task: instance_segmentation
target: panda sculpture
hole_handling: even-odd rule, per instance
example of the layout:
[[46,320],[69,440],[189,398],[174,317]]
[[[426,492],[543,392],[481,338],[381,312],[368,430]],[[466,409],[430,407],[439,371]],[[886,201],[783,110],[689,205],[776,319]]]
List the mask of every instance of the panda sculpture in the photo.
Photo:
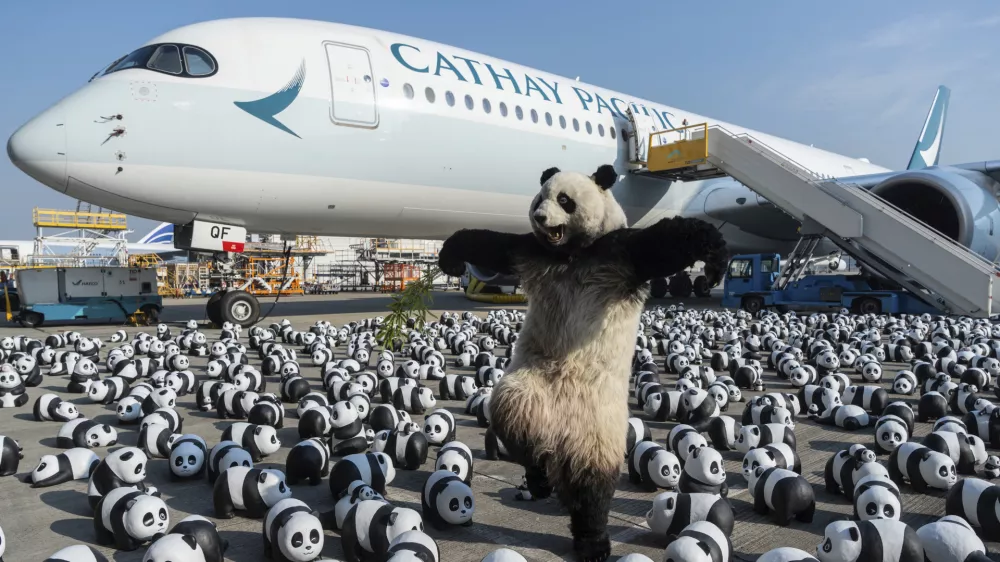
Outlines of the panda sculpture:
[[[45,558],[44,562],[108,562],[108,559],[102,554],[90,547],[82,544],[77,544],[61,549]],[[142,562],[155,562],[144,558]],[[2,555],[3,548],[0,546],[0,555]],[[2,540],[2,531],[0,531],[0,540]]]
[[730,562],[734,560],[732,544],[728,535],[710,521],[696,521],[685,527],[667,547],[663,556],[663,561],[702,562]]
[[682,464],[686,461],[691,452],[695,449],[707,446],[707,440],[694,427],[684,424],[678,424],[672,428],[666,440],[667,450],[677,455]]
[[652,436],[649,428],[642,419],[635,417],[628,418],[628,425],[626,435],[626,439],[625,458],[627,458],[634,447],[639,443],[645,441],[652,441]]
[[294,486],[304,479],[311,486],[315,486],[320,484],[323,478],[328,476],[330,471],[330,450],[322,438],[310,438],[302,441],[297,444],[289,451],[285,465],[286,478],[289,485]]
[[907,441],[909,436],[908,428],[904,420],[894,415],[884,415],[876,421],[874,432],[875,437],[874,446],[875,451],[882,454],[890,454],[903,443]]
[[459,476],[448,470],[436,470],[429,475],[422,490],[421,498],[422,518],[436,529],[443,530],[451,526],[472,526],[475,508],[472,490]]
[[347,515],[354,506],[356,504],[361,501],[372,500],[377,500],[386,503],[384,497],[362,481],[358,480],[351,483],[340,498],[336,502],[333,512],[334,517],[332,522],[329,519],[329,513],[323,514],[328,524],[332,523],[333,530],[341,530]]
[[118,434],[116,429],[106,424],[101,424],[92,420],[80,417],[67,422],[61,427],[57,435],[56,442],[57,447],[66,449],[78,447],[99,448],[117,445]]
[[421,531],[411,530],[398,535],[390,544],[387,553],[387,562],[440,562],[440,555],[438,547],[434,539]]
[[247,468],[252,468],[254,467],[251,455],[237,443],[232,441],[222,441],[211,449],[207,462],[207,474],[209,483],[214,484],[220,474],[230,467],[241,466]]
[[834,521],[826,526],[823,539],[816,549],[817,558],[822,562],[925,562],[924,548],[919,536],[912,528],[900,521],[889,519],[875,519],[868,521]]
[[977,475],[977,469],[985,465],[988,456],[985,443],[978,436],[946,431],[934,431],[923,439],[922,444],[932,450],[949,456],[955,464],[958,474],[963,475]]
[[743,425],[740,429],[735,445],[736,450],[744,454],[755,448],[775,443],[783,443],[789,445],[792,449],[796,449],[796,440],[794,430],[789,426],[782,424],[766,424],[762,425]]
[[325,541],[324,529],[319,513],[313,510],[303,501],[293,498],[286,498],[277,502],[268,510],[264,521],[262,534],[263,540],[263,553],[266,558],[282,562],[309,562],[319,557],[323,549]]
[[855,486],[853,503],[855,519],[863,520],[880,519],[899,519],[902,511],[901,506],[900,490],[892,480],[880,474],[872,474],[859,479]]
[[439,449],[435,463],[438,470],[449,470],[458,476],[466,484],[471,485],[474,464],[472,451],[468,446],[461,442],[457,441],[453,441],[446,444]]
[[36,421],[56,421],[67,422],[75,419],[81,416],[79,411],[73,403],[63,400],[55,394],[48,393],[39,397],[35,402],[33,408],[33,414]]
[[[447,275],[463,275],[468,262],[500,273],[517,274],[530,301],[538,303],[526,312],[517,345],[519,350],[494,388],[491,406],[492,422],[497,435],[519,463],[526,467],[527,484],[534,497],[545,498],[555,489],[573,521],[574,551],[586,559],[602,562],[610,556],[610,540],[606,530],[608,512],[625,445],[628,410],[617,406],[627,402],[630,365],[634,352],[634,334],[649,291],[647,281],[679,272],[699,260],[705,261],[711,283],[717,282],[726,266],[725,242],[716,228],[700,220],[680,217],[665,219],[645,229],[628,229],[624,212],[609,191],[619,177],[613,166],[603,165],[592,176],[550,168],[541,175],[541,189],[532,204],[529,216],[533,233],[519,235],[483,230],[461,230],[445,241],[439,253],[439,266]],[[565,415],[575,418],[585,413],[603,419],[601,424],[564,424]],[[552,373],[559,373],[560,384],[569,392],[553,392]],[[534,352],[539,349],[555,350],[556,355]],[[600,318],[600,330],[595,332],[594,318]],[[533,452],[556,452],[540,457]],[[668,243],[683,238],[684,244]]]
[[[181,552],[187,553],[189,548],[193,553],[189,555],[199,562],[223,562],[225,553],[229,545],[228,541],[221,537],[215,524],[207,518],[197,515],[190,515],[174,525],[169,534],[156,540],[150,547],[143,558],[143,562],[169,562],[180,559],[177,554]],[[171,537],[170,541],[160,544],[166,537]],[[177,541],[175,537],[180,537],[182,541]]]
[[330,472],[329,481],[332,496],[339,499],[348,488],[352,482],[359,480],[370,486],[381,495],[386,495],[386,486],[395,479],[395,466],[387,453],[373,452],[359,454],[349,455],[337,461]]
[[696,521],[707,521],[714,524],[728,536],[732,533],[735,519],[733,509],[729,501],[717,495],[700,493],[680,493],[673,491],[667,491],[659,494],[653,498],[652,506],[646,515],[646,521],[651,531],[658,536],[664,538],[669,542],[685,528]]
[[815,512],[815,497],[811,485],[800,475],[792,471],[776,467],[767,468],[760,466],[750,473],[748,480],[748,488],[754,500],[754,511],[762,516],[772,512],[773,520],[780,526],[786,526],[793,518],[804,523],[811,523]]
[[652,441],[645,441],[638,444],[631,452],[628,462],[629,481],[648,491],[653,491],[660,488],[669,489],[677,488],[681,475],[681,463],[678,456]]
[[90,477],[100,463],[100,459],[92,450],[85,448],[73,448],[55,455],[43,455],[34,470],[24,478],[24,482],[31,482],[33,488],[49,487],[73,480],[82,480]]
[[927,524],[917,529],[916,534],[921,540],[923,547],[926,562],[988,562],[992,560],[987,555],[986,546],[976,534],[969,522],[959,516],[947,515],[938,520]]
[[778,547],[764,553],[757,560],[757,562],[820,562],[814,557],[805,551],[791,547]]
[[105,457],[91,473],[88,486],[88,500],[92,509],[96,507],[102,496],[114,489],[124,487],[137,489],[151,495],[159,495],[158,489],[145,485],[146,469],[148,465],[148,457],[139,449],[135,447],[124,447],[108,453]]
[[291,497],[291,491],[285,483],[285,476],[281,471],[273,469],[261,469],[238,466],[229,468],[222,472],[215,482],[213,490],[213,501],[215,518],[226,519],[233,518],[237,510],[249,518],[261,519],[269,509],[282,499]]
[[456,438],[456,423],[454,415],[448,409],[437,409],[426,416],[424,422],[423,431],[429,444],[433,446],[439,446],[449,442]]
[[737,439],[741,432],[742,427],[740,423],[730,416],[718,416],[710,421],[706,432],[711,440],[713,448],[722,451],[727,451],[736,448]]
[[725,498],[728,494],[728,487],[726,483],[726,472],[721,454],[713,448],[703,447],[693,451],[684,465],[678,484],[677,490],[686,493],[705,493],[718,494]]
[[345,560],[349,562],[362,562],[362,560],[385,560],[389,546],[395,538],[407,531],[424,531],[423,521],[419,513],[409,508],[395,507],[383,501],[377,500],[364,500],[355,504],[345,518],[341,533],[341,542]]
[[269,426],[252,424],[245,422],[235,422],[226,428],[222,434],[221,441],[234,441],[241,444],[243,448],[249,452],[254,462],[259,462],[265,457],[275,453],[280,449],[280,442],[277,437],[276,428]]
[[888,475],[888,471],[878,463],[876,454],[871,450],[860,444],[856,444],[847,449],[839,451],[831,456],[825,465],[824,474],[825,485],[827,493],[836,494],[842,493],[848,498],[853,498],[856,482],[862,477],[875,472],[879,472]]
[[801,475],[801,462],[795,450],[783,443],[776,443],[750,450],[743,458],[742,469],[744,478],[749,481],[750,475],[756,468],[761,467],[767,468],[772,467],[777,467],[790,470]]
[[27,403],[29,397],[25,390],[25,385],[18,373],[9,364],[2,364],[0,367],[7,367],[7,369],[0,369],[0,408],[7,408],[20,407]]
[[203,478],[206,472],[208,455],[209,451],[207,444],[202,437],[192,434],[184,434],[173,442],[169,456],[169,467],[172,480],[186,479],[195,477]]
[[157,535],[165,533],[169,527],[169,515],[166,504],[158,497],[151,496],[133,488],[116,488],[104,495],[95,507],[94,520],[94,527],[98,544],[105,545],[113,545],[117,550],[133,551]]
[[15,474],[19,466],[19,462],[23,459],[23,448],[17,441],[12,438],[0,435],[0,477],[9,476]]
[[957,481],[957,470],[955,464],[948,455],[940,453],[920,444],[912,442],[905,442],[890,455],[887,468],[890,476],[893,481],[900,485],[908,482],[915,491],[923,492],[930,488],[942,490],[949,490]]
[[982,479],[971,477],[960,479],[947,493],[945,503],[945,511],[947,515],[958,516],[973,523],[975,527],[981,530],[982,537],[996,537],[1000,532],[1000,514],[996,509],[1000,496],[1000,487]]

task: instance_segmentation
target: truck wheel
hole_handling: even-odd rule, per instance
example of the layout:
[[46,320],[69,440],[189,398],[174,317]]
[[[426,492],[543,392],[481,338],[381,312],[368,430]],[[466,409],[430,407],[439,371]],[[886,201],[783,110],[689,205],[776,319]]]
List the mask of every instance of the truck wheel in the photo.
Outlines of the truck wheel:
[[219,301],[222,322],[228,322],[239,325],[245,328],[250,327],[256,323],[259,317],[259,304],[256,297],[244,291],[236,290],[226,292]]
[[691,296],[693,286],[690,277],[686,272],[683,272],[671,277],[669,285],[669,291],[671,295],[676,298],[687,298]]
[[145,324],[147,326],[152,326],[158,323],[159,319],[159,308],[152,304],[145,304],[139,310],[144,314]]
[[668,289],[668,281],[664,278],[655,278],[651,280],[650,288],[652,297],[658,299],[663,298],[667,295]]
[[36,328],[41,326],[44,321],[44,316],[38,312],[28,311],[21,314],[19,321],[22,326],[28,328]]
[[694,294],[698,297],[702,298],[710,296],[711,290],[707,276],[701,275],[694,280],[693,286]]
[[756,316],[759,311],[764,308],[764,302],[763,298],[756,296],[743,297],[741,301],[741,308],[755,316]]
[[880,314],[882,310],[881,308],[881,304],[878,300],[871,298],[861,298],[854,304],[859,314]]

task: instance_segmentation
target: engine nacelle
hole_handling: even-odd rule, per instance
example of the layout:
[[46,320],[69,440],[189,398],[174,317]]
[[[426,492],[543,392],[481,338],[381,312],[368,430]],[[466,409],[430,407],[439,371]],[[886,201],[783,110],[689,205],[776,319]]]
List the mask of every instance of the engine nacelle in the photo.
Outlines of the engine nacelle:
[[1000,255],[1000,206],[994,193],[1000,193],[1000,185],[991,178],[979,172],[950,167],[934,168],[901,172],[874,186],[871,191],[946,236],[965,246],[990,261],[995,261]]

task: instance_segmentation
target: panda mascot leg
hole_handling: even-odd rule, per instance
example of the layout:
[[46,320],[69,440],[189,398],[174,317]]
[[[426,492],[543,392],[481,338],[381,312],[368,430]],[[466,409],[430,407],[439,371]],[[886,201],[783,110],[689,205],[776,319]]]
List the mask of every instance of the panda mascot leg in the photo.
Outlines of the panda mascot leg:
[[[713,285],[726,268],[725,241],[711,224],[690,218],[667,218],[645,229],[628,229],[625,214],[610,192],[619,175],[611,165],[603,165],[591,176],[550,168],[541,175],[541,188],[528,211],[533,233],[520,235],[481,230],[460,230],[445,241],[439,254],[440,269],[449,276],[463,276],[467,263],[502,274],[519,276],[529,304],[525,320],[505,375],[496,385],[490,401],[491,427],[518,463],[525,466],[528,492],[542,497],[553,490],[568,510],[575,551],[583,562],[603,562],[611,555],[606,523],[625,448],[628,411],[628,386],[636,332],[652,278],[668,277],[702,260],[711,266]],[[599,424],[585,423],[585,419],[601,419]]]

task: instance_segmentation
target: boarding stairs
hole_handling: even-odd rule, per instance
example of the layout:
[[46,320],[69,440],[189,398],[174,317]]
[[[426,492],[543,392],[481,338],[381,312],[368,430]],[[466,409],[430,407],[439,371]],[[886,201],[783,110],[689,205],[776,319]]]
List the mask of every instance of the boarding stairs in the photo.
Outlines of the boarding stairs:
[[[653,144],[654,136],[676,134],[678,130],[651,133],[647,160],[641,173],[678,181],[688,181],[724,176],[734,178],[800,222],[801,243],[815,247],[821,237],[826,237],[869,269],[893,281],[944,313],[986,317],[999,312],[992,309],[992,295],[1000,279],[997,266],[867,190],[856,185],[819,176],[748,134],[733,133],[718,125],[701,124],[682,128],[685,133],[674,142]],[[799,268],[794,262],[778,280],[786,283]],[[812,255],[803,249],[794,254]]]

